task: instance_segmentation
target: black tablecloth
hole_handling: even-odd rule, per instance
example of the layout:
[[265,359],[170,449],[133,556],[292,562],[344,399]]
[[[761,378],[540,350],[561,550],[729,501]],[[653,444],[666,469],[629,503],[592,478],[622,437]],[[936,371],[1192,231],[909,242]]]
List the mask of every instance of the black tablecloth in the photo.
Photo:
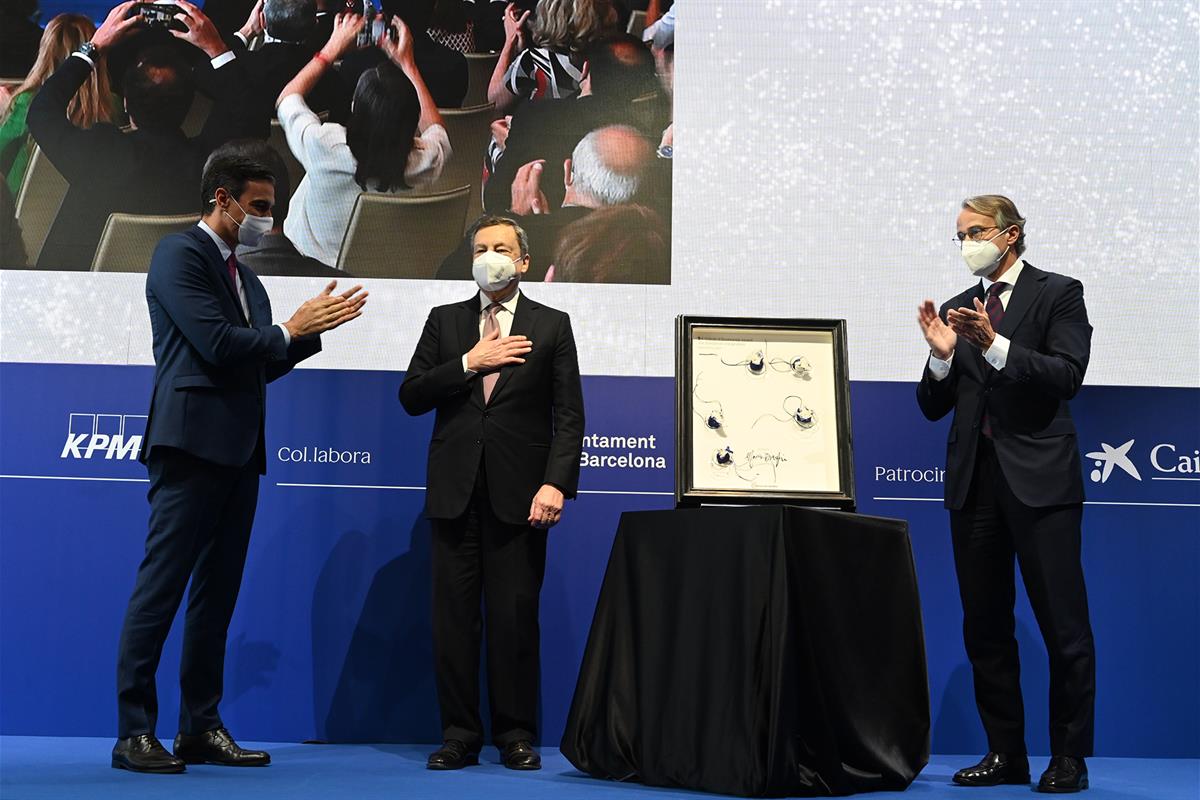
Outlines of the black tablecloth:
[[907,787],[928,761],[930,725],[929,697],[917,584],[905,521],[779,506],[623,513],[606,573],[561,747],[563,754],[580,770],[592,776],[748,796],[821,796]]

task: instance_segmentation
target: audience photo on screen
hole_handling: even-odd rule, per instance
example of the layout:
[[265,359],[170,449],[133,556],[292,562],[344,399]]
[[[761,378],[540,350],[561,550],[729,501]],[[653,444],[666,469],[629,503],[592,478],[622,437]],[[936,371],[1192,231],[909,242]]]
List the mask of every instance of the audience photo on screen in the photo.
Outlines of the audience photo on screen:
[[0,78],[11,78],[25,75],[32,67],[37,56],[42,31],[36,20],[39,13],[38,0],[4,0],[0,5]]
[[300,252],[333,267],[354,205],[360,192],[400,192],[436,181],[453,151],[440,114],[414,61],[412,33],[397,16],[391,22],[394,38],[385,35],[379,44],[389,61],[366,71],[358,81],[354,94],[352,113],[346,125],[323,123],[305,102],[305,96],[328,67],[353,48],[365,21],[358,15],[340,14],[329,41],[285,88],[278,98],[277,112],[291,151],[307,172],[294,192],[284,231]]
[[[249,116],[240,126],[255,138],[268,138],[270,131],[270,122],[275,116],[275,102],[281,91],[310,60],[318,49],[308,41],[317,29],[317,0],[259,0],[254,6],[241,28],[228,38],[245,74],[245,100],[236,113]],[[326,115],[329,121],[345,124],[350,112],[351,87],[342,79],[337,69],[324,72],[306,96],[306,103],[313,112]],[[214,70],[208,65],[196,70],[198,88],[205,90]],[[248,49],[248,44],[260,37],[263,43],[254,50]]]
[[[94,23],[85,16],[77,14],[60,14],[49,21],[41,37],[34,64],[22,81],[9,91],[0,90],[0,170],[13,197],[19,193],[33,147],[27,124],[29,106],[44,83],[80,45],[92,39],[96,31]],[[70,122],[78,128],[87,129],[98,123],[112,122],[114,118],[113,98],[104,56],[97,56],[97,67],[79,88],[68,104],[67,115]]]
[[670,259],[670,234],[662,218],[651,208],[637,204],[624,204],[597,209],[565,227],[560,234],[545,278],[547,282],[649,284],[669,283]]
[[433,0],[433,7],[426,31],[429,37],[437,43],[461,53],[476,53],[475,22],[468,4],[462,0]]
[[272,209],[273,226],[254,246],[240,246],[237,250],[238,260],[260,276],[295,276],[346,277],[349,273],[326,265],[316,259],[301,254],[283,232],[284,222],[288,213],[292,190],[287,169],[282,157],[273,147],[261,141],[247,140],[238,143],[249,157],[268,165],[274,177],[274,205]]
[[[92,38],[91,46],[73,54],[47,79],[28,108],[28,127],[35,141],[70,185],[36,263],[39,269],[89,270],[102,229],[110,213],[159,214],[185,214],[195,210],[195,190],[205,159],[214,148],[242,133],[236,126],[237,114],[216,114],[197,137],[187,138],[180,128],[194,100],[195,88],[190,69],[175,48],[152,46],[138,53],[122,80],[125,109],[132,129],[126,132],[109,123],[98,123],[86,130],[76,127],[66,114],[80,87],[94,78],[96,58],[143,25],[138,15],[129,16],[135,2],[125,2],[114,8]],[[198,49],[214,63],[219,80],[212,85],[217,105],[238,103],[242,93],[235,58],[204,14],[185,0],[177,0],[183,30],[170,33]]]
[[15,201],[7,186],[0,184],[0,269],[25,269],[28,265],[28,261],[21,232],[20,226],[15,217]]

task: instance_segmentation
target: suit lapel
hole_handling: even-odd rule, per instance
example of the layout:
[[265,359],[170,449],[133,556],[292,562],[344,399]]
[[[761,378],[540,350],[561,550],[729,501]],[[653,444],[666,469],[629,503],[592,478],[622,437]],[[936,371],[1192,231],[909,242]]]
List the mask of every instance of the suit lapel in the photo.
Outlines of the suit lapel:
[[[509,335],[523,335],[533,338],[530,334],[535,324],[538,305],[522,293],[518,301]],[[499,377],[491,395],[490,402],[494,403],[498,395],[520,365],[501,368]]]
[[[231,286],[230,278],[225,263],[221,258],[219,249],[207,233],[197,227],[192,229],[194,235],[209,256],[208,260],[210,268],[219,285],[223,286],[225,290],[225,297],[232,306],[233,313],[232,318],[244,325],[249,325],[241,308],[241,302],[237,295],[236,288]],[[243,276],[243,286],[246,280]],[[237,268],[241,269],[240,263]]]
[[[479,295],[477,294],[460,306],[455,314],[459,347],[456,352],[466,353],[480,340],[479,323],[481,313]],[[479,407],[483,407],[482,381],[477,379],[472,382],[471,394],[472,400]]]
[[1046,274],[1026,263],[1017,282],[1013,287],[1009,302],[996,333],[1011,339],[1012,335],[1045,286]]

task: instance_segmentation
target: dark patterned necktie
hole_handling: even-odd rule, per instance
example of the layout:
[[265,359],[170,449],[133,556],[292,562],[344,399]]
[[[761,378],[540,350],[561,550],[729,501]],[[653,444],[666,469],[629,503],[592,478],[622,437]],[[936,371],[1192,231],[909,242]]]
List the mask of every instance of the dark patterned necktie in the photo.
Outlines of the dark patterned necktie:
[[[988,289],[985,302],[985,310],[988,315],[992,329],[996,331],[1004,316],[1005,310],[1000,298],[1001,293],[1008,284],[996,282]],[[985,409],[981,425],[983,435],[988,438],[992,438],[992,428],[989,416]]]
[[236,294],[237,288],[237,277],[236,258],[235,254],[231,253],[226,262],[227,268],[231,283]]

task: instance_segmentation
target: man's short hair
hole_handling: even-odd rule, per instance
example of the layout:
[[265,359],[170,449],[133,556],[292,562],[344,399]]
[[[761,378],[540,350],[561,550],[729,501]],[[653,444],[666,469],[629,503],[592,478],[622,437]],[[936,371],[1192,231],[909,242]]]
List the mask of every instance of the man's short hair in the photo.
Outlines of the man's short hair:
[[[651,149],[643,136],[634,128],[624,125],[611,125],[591,131],[575,147],[572,154],[572,164],[573,184],[576,191],[595,200],[599,205],[608,206],[631,202],[637,195],[643,175],[649,165]],[[630,145],[630,152],[620,152],[621,169],[616,167],[609,147],[602,147],[602,140],[609,135],[623,137]],[[610,150],[608,159],[601,153],[602,148]]]
[[962,201],[962,208],[972,210],[982,215],[992,218],[997,228],[1006,229],[1014,225],[1019,228],[1020,232],[1014,248],[1017,255],[1021,255],[1026,250],[1025,237],[1025,229],[1026,219],[1020,215],[1013,201],[1006,196],[989,194],[970,197]]
[[317,9],[316,0],[264,0],[263,13],[266,33],[275,39],[291,43],[304,42],[317,28]]
[[153,45],[140,53],[126,72],[122,83],[129,115],[139,129],[165,131],[179,130],[189,111],[194,98],[195,90],[189,69],[175,48],[167,45]]
[[476,235],[481,229],[498,226],[506,226],[512,228],[515,232],[518,240],[520,256],[525,257],[529,255],[529,246],[527,233],[516,221],[508,217],[496,215],[485,215],[478,218],[468,231],[466,238],[473,249]]
[[217,189],[224,188],[235,200],[241,197],[250,181],[268,181],[275,184],[275,175],[269,164],[269,155],[265,152],[271,148],[264,142],[256,140],[235,140],[222,145],[212,152],[204,166],[201,183],[202,213],[208,213],[211,209]]

